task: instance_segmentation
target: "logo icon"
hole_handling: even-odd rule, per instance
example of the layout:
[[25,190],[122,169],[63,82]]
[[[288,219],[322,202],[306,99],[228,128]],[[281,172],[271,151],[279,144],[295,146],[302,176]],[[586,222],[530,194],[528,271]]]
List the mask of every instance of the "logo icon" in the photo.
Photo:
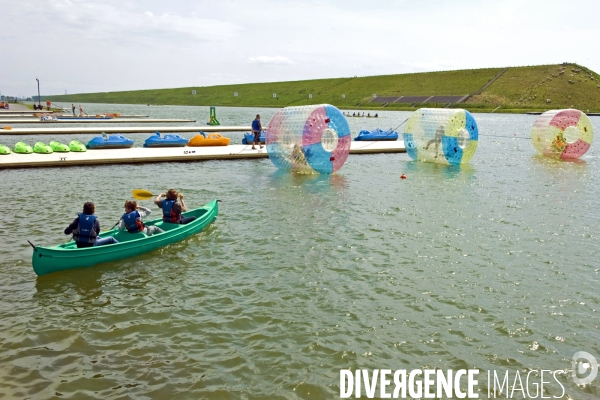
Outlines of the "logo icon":
[[[579,385],[585,385],[593,381],[597,375],[598,371],[598,365],[597,361],[594,356],[589,353],[583,351],[579,351],[574,354],[572,360],[572,376],[575,383]],[[579,377],[584,375],[590,371],[588,375],[584,377]],[[583,359],[586,361],[581,361]]]

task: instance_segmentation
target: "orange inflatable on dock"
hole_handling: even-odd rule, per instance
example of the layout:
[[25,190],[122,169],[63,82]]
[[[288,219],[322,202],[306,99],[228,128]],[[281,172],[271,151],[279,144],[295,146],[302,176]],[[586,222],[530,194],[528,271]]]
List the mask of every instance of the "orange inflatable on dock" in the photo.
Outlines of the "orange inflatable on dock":
[[203,133],[200,133],[189,140],[188,146],[227,146],[230,142],[230,138],[224,137],[218,133],[211,133],[207,135]]

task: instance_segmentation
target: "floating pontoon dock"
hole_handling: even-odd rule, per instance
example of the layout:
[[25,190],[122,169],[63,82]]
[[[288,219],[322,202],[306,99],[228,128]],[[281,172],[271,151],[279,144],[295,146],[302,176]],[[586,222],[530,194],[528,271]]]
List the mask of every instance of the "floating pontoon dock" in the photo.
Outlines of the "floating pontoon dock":
[[[90,115],[86,117],[82,117],[67,115],[62,115],[58,114],[57,117],[60,119],[67,119],[72,120],[90,118],[100,118],[104,117],[119,118],[148,118],[148,115],[113,115],[115,116],[107,115]],[[35,119],[39,119],[41,114],[51,115],[53,112],[43,112],[35,113],[38,115],[30,114],[7,114],[0,111],[0,121],[5,119],[12,118],[27,118],[28,120]]]
[[112,124],[117,123],[173,123],[192,122],[196,122],[195,120],[183,119],[168,119],[134,118],[106,118],[98,117],[100,118],[91,117],[89,118],[70,118],[51,120],[29,119],[12,119],[4,118],[0,119],[0,123],[5,124],[56,124],[93,123],[108,123]]
[[130,115],[118,114],[120,115],[112,114],[90,114],[86,116],[74,116],[70,114],[59,114],[56,118],[63,119],[70,119],[93,118],[100,118],[104,117],[121,118],[147,118],[150,116],[146,115]]
[[[83,134],[88,133],[92,134],[103,133],[153,133],[157,131],[162,133],[185,132],[197,132],[201,131],[208,132],[247,132],[251,131],[251,126],[215,126],[201,125],[189,126],[169,126],[155,126],[133,127],[129,126],[125,127],[83,127],[77,128],[73,127],[19,128],[8,129],[0,127],[0,136],[11,135],[46,135],[69,134]],[[119,122],[123,122],[121,119]]]
[[32,115],[35,113],[42,113],[51,114],[55,112],[53,111],[49,111],[37,110],[35,111],[27,109],[18,109],[12,110],[0,109],[0,115],[4,115],[25,114]]
[[[188,147],[166,148],[144,148],[140,147],[125,149],[90,150],[80,153],[76,152],[43,154],[20,154],[14,153],[7,155],[0,155],[0,169],[15,168],[49,167],[120,164],[162,162],[221,160],[263,158],[268,157],[266,147],[260,150],[252,150],[250,145],[231,145],[227,146]],[[397,141],[361,142],[352,141],[351,145],[350,154],[400,153],[406,151],[402,140]]]

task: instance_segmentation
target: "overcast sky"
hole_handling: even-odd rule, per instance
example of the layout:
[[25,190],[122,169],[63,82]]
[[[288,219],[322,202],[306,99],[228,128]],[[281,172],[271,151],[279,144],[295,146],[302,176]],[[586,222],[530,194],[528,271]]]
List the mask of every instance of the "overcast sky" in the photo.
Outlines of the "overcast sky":
[[415,72],[576,62],[600,73],[600,1],[469,0],[437,1],[432,0],[394,1],[362,0],[287,1],[255,0],[249,1],[227,0],[197,1],[161,0],[0,0],[0,93],[4,95],[33,95],[37,93],[36,77],[40,79],[41,95],[180,87],[406,73]]

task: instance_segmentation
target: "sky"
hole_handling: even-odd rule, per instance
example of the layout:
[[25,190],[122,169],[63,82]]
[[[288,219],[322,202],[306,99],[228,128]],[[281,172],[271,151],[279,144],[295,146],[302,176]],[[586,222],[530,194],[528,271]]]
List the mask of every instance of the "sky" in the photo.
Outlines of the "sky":
[[575,62],[600,73],[600,1],[510,0],[444,0],[383,1],[325,0],[321,1],[269,0],[240,1],[236,0],[146,0],[0,0],[0,95],[31,96],[37,94],[37,77],[42,95],[201,86],[411,73],[433,71],[552,64]]

